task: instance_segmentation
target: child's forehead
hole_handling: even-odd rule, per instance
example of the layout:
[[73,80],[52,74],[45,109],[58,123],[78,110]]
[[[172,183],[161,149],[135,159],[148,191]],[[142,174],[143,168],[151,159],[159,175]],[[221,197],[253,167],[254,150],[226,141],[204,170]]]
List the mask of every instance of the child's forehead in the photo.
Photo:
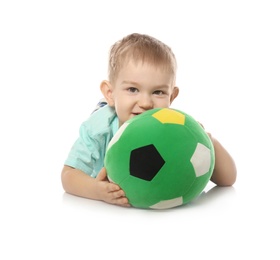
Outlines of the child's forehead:
[[170,69],[166,66],[162,64],[156,64],[148,61],[134,60],[128,60],[121,66],[119,72],[118,71],[118,76],[123,75],[144,75],[142,74],[148,75],[152,74],[156,75],[160,75],[162,77],[167,78],[169,79],[174,77],[174,75]]
[[119,78],[120,74],[122,74],[131,71],[135,72],[140,69],[141,71],[146,70],[146,73],[149,73],[150,71],[154,71],[158,73],[165,74],[171,81],[175,81],[176,75],[176,68],[170,59],[166,58],[165,59],[158,57],[148,55],[144,53],[141,56],[139,52],[137,53],[128,52],[118,57],[118,58],[114,68],[111,71],[109,75],[111,82],[115,82]]
[[124,69],[134,67],[136,68],[145,67],[155,70],[160,70],[165,72],[166,73],[170,73],[171,75],[172,68],[171,70],[171,65],[165,62],[161,62],[153,60],[154,59],[142,58],[126,57],[123,61],[120,67],[120,69]]
[[144,62],[138,61],[140,62],[129,61],[121,68],[117,75],[116,80],[118,83],[125,82],[136,82],[140,84],[146,85],[150,84],[157,85],[165,85],[172,86],[174,83],[174,75],[168,71],[164,67],[158,66],[155,65],[148,62]]

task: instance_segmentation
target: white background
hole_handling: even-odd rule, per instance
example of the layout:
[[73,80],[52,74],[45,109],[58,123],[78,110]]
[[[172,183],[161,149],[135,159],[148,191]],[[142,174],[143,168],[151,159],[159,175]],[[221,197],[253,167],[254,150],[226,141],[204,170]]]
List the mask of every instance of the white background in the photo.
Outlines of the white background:
[[[1,259],[207,259],[280,259],[279,241],[279,160],[280,156],[279,125],[280,19],[278,1],[216,1],[151,1],[109,1],[7,1],[0,2],[0,113],[1,119],[0,152],[1,159],[0,216]],[[100,98],[99,83],[106,78],[108,52],[111,45],[124,36],[133,32],[150,34],[171,46],[178,59],[178,83],[180,94],[173,106],[194,116],[225,146],[235,159],[238,170],[238,180],[232,188],[216,188],[210,183],[199,198],[187,206],[163,211],[154,211],[122,208],[96,201],[92,201],[64,194],[60,181],[60,172],[71,145],[77,137],[80,124],[86,119]]]

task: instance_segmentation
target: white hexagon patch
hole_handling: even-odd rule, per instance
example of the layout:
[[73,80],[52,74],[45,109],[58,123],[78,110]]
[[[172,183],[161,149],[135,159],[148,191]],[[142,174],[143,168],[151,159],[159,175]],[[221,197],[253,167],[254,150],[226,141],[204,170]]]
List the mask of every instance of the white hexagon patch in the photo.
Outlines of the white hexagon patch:
[[198,177],[208,173],[209,170],[211,165],[211,153],[209,148],[208,148],[204,145],[200,143],[198,143],[193,155],[190,160],[194,168],[196,176]]
[[183,204],[183,198],[181,197],[177,197],[179,198],[176,198],[168,200],[161,201],[151,206],[150,207],[150,208],[155,209],[166,209],[175,207],[179,206]]

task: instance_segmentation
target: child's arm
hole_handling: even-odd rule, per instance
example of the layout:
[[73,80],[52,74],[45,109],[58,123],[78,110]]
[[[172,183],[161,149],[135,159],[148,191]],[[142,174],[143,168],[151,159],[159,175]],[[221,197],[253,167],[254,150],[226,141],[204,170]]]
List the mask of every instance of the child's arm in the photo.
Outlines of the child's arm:
[[237,172],[235,163],[231,156],[226,150],[219,142],[219,141],[214,138],[209,134],[210,137],[214,146],[215,154],[215,165],[213,173],[211,179],[212,182],[219,186],[231,186],[235,183],[236,179]]
[[95,200],[99,200],[104,201],[108,203],[123,206],[129,206],[128,200],[125,196],[124,191],[117,185],[108,181],[106,171],[103,167],[95,179],[94,178],[86,174],[82,171],[65,165],[62,170],[61,177],[62,184],[65,192],[78,196]]

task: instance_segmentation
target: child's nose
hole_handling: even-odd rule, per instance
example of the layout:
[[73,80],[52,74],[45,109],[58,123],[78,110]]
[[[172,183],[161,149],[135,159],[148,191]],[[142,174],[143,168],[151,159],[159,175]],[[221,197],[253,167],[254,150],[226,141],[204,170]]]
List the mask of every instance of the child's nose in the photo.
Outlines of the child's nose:
[[139,108],[140,106],[141,108],[146,110],[154,108],[153,107],[153,103],[151,97],[148,95],[141,95],[141,96],[138,101]]

